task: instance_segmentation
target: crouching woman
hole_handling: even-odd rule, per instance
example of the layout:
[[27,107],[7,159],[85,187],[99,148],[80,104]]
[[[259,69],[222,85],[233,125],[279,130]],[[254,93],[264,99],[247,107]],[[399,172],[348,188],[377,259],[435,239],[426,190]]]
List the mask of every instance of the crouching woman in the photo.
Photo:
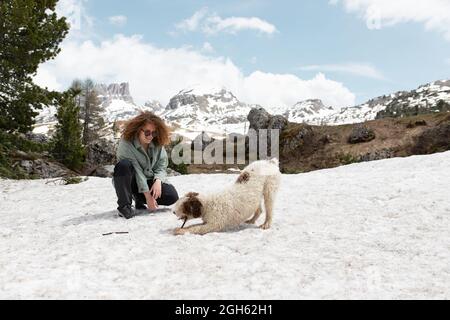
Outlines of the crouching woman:
[[[113,182],[118,200],[118,207],[119,215],[128,219],[132,217],[137,213],[134,209],[154,211],[160,205],[170,206],[178,200],[178,195],[175,187],[167,182],[167,175],[168,157],[164,146],[170,144],[169,131],[167,126],[161,118],[150,112],[143,112],[126,123],[122,136],[117,149],[117,158],[118,162],[114,167]],[[135,209],[132,207],[132,199],[135,203]]]

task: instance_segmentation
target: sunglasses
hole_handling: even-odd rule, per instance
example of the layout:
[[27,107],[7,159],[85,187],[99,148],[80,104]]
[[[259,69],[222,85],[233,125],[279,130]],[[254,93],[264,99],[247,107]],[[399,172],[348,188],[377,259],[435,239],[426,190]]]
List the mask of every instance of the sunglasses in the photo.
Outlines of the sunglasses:
[[150,136],[154,138],[155,137],[157,137],[157,131],[145,130],[141,129],[144,133],[145,137],[150,137]]

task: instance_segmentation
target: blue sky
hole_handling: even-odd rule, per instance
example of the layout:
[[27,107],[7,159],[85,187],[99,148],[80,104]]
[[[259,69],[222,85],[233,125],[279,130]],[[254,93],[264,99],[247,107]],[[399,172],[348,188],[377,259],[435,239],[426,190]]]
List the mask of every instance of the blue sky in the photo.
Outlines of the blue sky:
[[[450,78],[450,17],[450,0],[408,0],[401,8],[382,0],[349,0],[257,1],[204,1],[182,0],[170,1],[136,0],[125,1],[111,0],[62,0],[81,9],[79,30],[75,30],[64,45],[83,48],[89,42],[97,51],[78,49],[85,61],[92,59],[88,54],[103,55],[102,42],[119,42],[118,35],[125,38],[123,45],[136,34],[143,36],[133,42],[139,48],[130,52],[130,56],[142,49],[135,59],[142,58],[143,65],[148,61],[160,61],[166,64],[170,63],[171,50],[182,50],[175,59],[185,59],[191,64],[199,60],[205,73],[217,73],[204,79],[199,76],[199,83],[212,82],[217,86],[221,86],[220,73],[227,74],[225,64],[233,70],[224,77],[223,86],[242,82],[247,89],[234,89],[250,102],[268,101],[264,95],[257,97],[259,84],[262,91],[275,87],[274,95],[287,95],[271,103],[289,104],[293,101],[316,96],[327,101],[327,91],[336,96],[328,100],[329,104],[361,103],[376,96],[402,90],[411,90],[422,84],[436,80]],[[67,60],[73,58],[66,54],[45,66],[42,78],[62,89],[72,77],[82,77],[86,74],[71,72]],[[148,81],[149,90],[137,89],[141,100],[153,98],[167,102],[171,93],[183,88],[184,82],[178,82],[171,91],[157,90],[157,77]],[[101,63],[92,61],[92,76],[96,81],[120,80],[125,66],[112,70],[100,70]],[[146,72],[159,74],[162,82],[166,81],[166,87],[172,83],[170,76],[166,79],[165,74],[170,71],[177,78],[184,78],[183,74],[177,75],[178,70],[164,69],[155,62]],[[133,92],[133,83],[140,87],[145,76],[125,70],[122,81],[129,81]],[[124,58],[108,55],[109,65]],[[368,17],[375,7],[376,17],[370,21]],[[305,91],[295,98],[291,90]],[[186,87],[196,78],[185,78]],[[179,65],[189,74],[190,66]],[[153,60],[155,54],[167,56]],[[320,72],[326,80],[316,79]],[[191,55],[200,55],[190,62]],[[253,73],[258,71],[262,73],[257,77]],[[443,16],[436,18],[436,11]],[[428,2],[426,11],[422,5]],[[290,92],[278,92],[284,88]]]

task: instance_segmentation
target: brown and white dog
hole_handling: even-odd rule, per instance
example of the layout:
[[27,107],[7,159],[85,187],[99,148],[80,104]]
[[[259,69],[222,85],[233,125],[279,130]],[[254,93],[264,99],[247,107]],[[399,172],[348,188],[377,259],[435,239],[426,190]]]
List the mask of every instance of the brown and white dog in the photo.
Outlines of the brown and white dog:
[[203,234],[221,231],[227,228],[237,226],[244,222],[254,224],[262,212],[261,203],[263,199],[266,214],[265,221],[260,227],[264,229],[270,228],[272,222],[273,208],[274,200],[279,187],[281,175],[278,165],[278,159],[275,158],[270,160],[261,160],[253,162],[243,169],[235,183],[219,193],[206,194],[202,194],[191,192],[182,197],[175,203],[173,212],[178,218],[187,220],[195,218],[201,218],[203,223],[190,226],[186,228],[178,228],[174,230],[174,235],[181,235],[186,233],[199,234]]

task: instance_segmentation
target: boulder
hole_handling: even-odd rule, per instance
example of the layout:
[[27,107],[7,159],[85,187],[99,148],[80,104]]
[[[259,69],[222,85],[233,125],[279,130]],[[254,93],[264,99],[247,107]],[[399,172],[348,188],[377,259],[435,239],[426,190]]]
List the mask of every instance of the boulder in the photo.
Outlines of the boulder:
[[99,139],[92,142],[87,146],[86,151],[86,160],[84,165],[80,172],[81,175],[86,176],[110,177],[113,175],[108,168],[109,165],[115,165],[117,161],[116,156],[117,143],[104,139]]
[[352,144],[367,142],[371,141],[371,140],[375,139],[375,134],[373,130],[364,125],[358,125],[353,128],[353,129],[348,139],[348,142]]
[[428,154],[432,153],[445,151],[450,150],[450,121],[439,124],[437,127],[434,127],[426,130],[421,134],[415,138],[414,144],[411,149],[412,154]]
[[314,147],[315,141],[316,136],[312,127],[308,125],[303,125],[296,134],[293,134],[286,137],[281,141],[280,140],[281,146],[281,150],[288,153],[297,150],[301,150],[305,151]]
[[115,165],[105,165],[95,168],[95,170],[91,173],[91,177],[92,176],[107,178],[112,178],[113,176],[114,169]]
[[271,116],[264,108],[252,108],[249,113],[247,117],[247,119],[250,123],[250,124],[249,128],[252,129],[256,130],[263,129],[268,129]]
[[385,149],[371,151],[363,155],[359,156],[359,162],[371,161],[378,160],[386,159],[394,157],[394,151],[390,149],[384,148]]
[[76,175],[75,173],[59,163],[43,159],[37,159],[35,160],[22,160],[15,163],[12,167],[18,166],[22,167],[28,174],[42,179],[53,178],[67,176],[71,176]]
[[95,166],[108,165],[115,164],[116,160],[116,151],[117,145],[109,140],[103,139],[99,139],[87,145],[87,155],[86,153],[87,159],[86,163],[97,165]]

